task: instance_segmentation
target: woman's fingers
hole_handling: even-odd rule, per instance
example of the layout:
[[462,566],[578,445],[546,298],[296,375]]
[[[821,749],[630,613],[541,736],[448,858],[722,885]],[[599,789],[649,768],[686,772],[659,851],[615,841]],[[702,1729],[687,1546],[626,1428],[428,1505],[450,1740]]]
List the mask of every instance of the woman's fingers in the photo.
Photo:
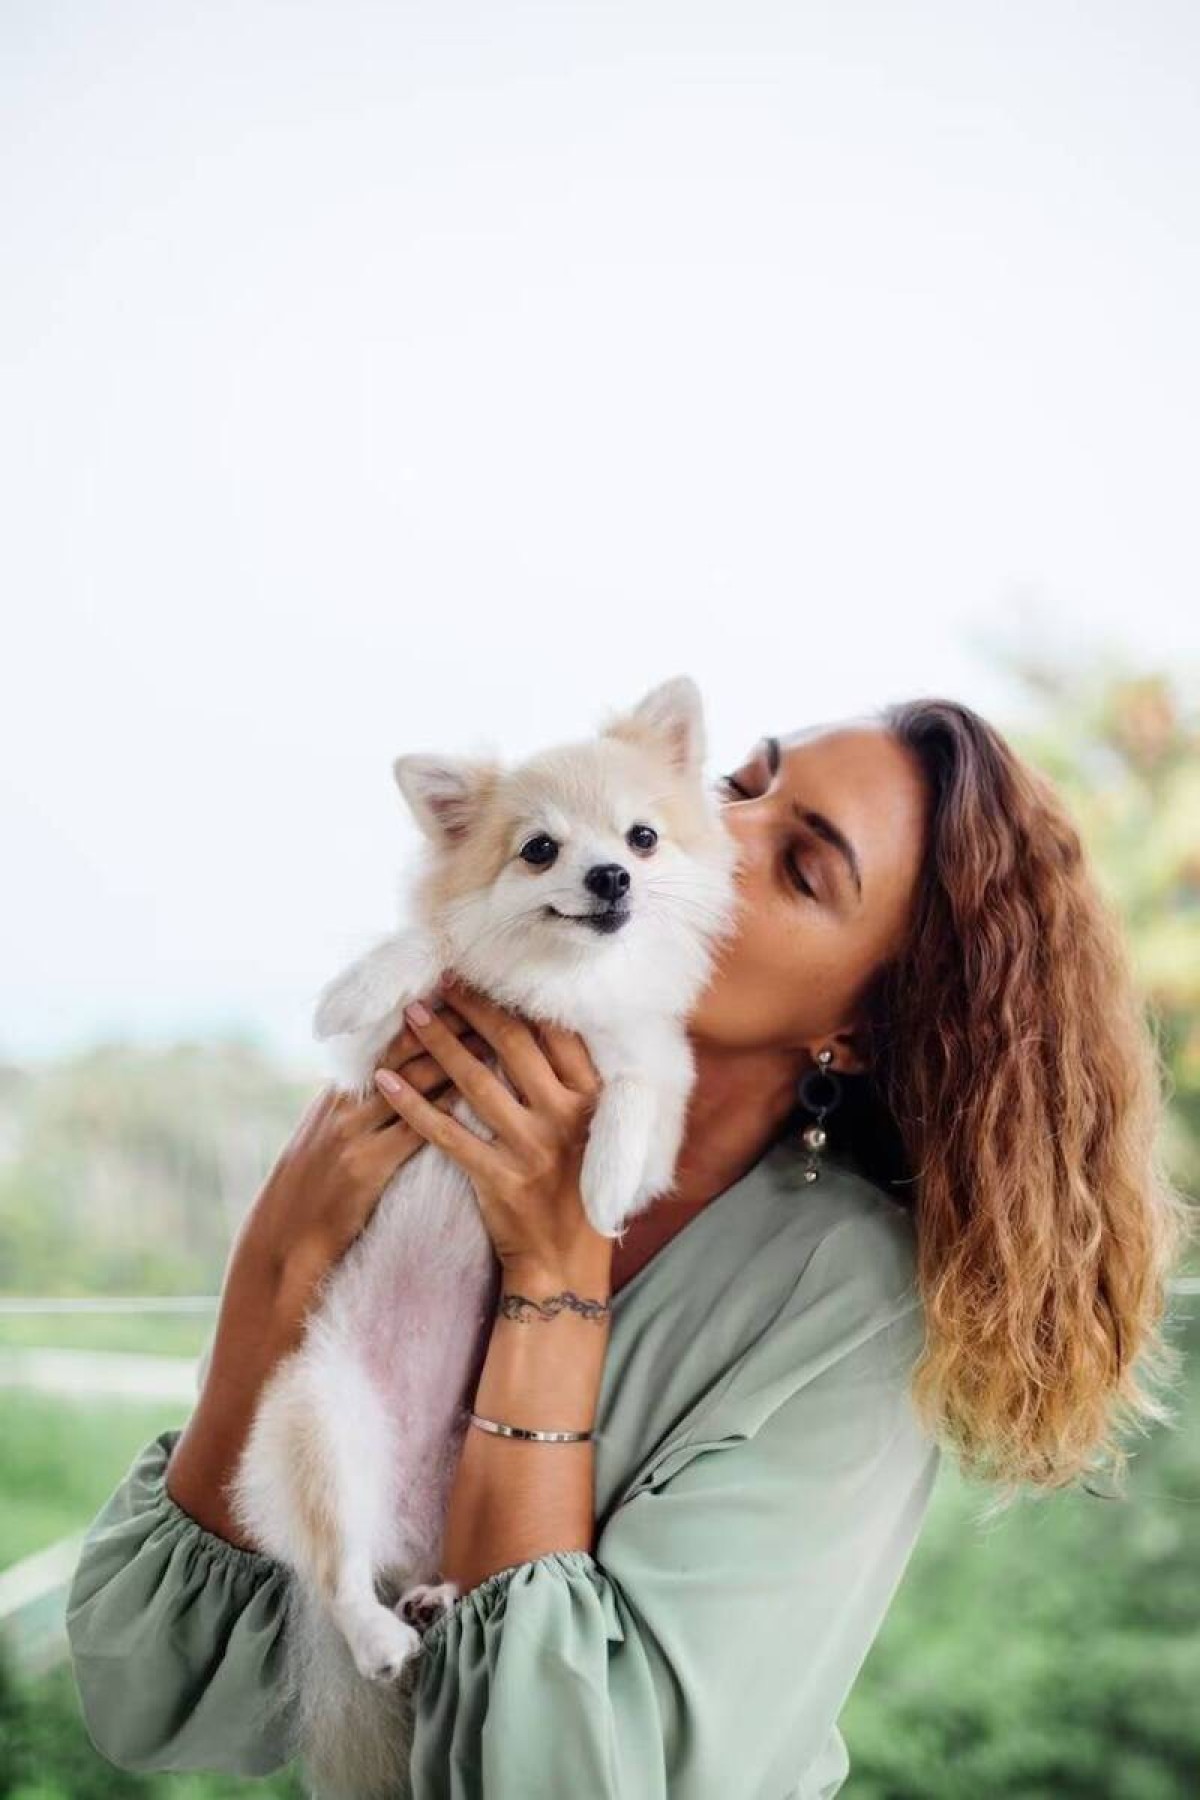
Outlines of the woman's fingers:
[[538,1022],[536,1032],[547,1057],[563,1085],[592,1099],[601,1091],[602,1083],[583,1038],[577,1033],[553,1024]]
[[[432,1054],[423,1050],[402,1062],[403,1077],[423,1095],[431,1099],[448,1087],[458,1092],[445,1068]],[[395,1120],[394,1112],[374,1083],[370,1092],[360,1102],[364,1124],[380,1128]],[[472,1031],[467,1031],[457,1041],[478,1057],[490,1054],[488,1045]]]
[[551,1109],[560,1099],[559,1082],[554,1070],[528,1022],[458,981],[449,982],[451,1002],[494,1050],[505,1072],[530,1107]]
[[[386,1181],[430,1140],[396,1112],[392,1105],[385,1102],[390,1123],[383,1129],[370,1133],[366,1141],[366,1151],[376,1175]],[[428,1102],[437,1112],[449,1113],[458,1099],[458,1094],[451,1084],[443,1092]]]
[[[391,1039],[377,1065],[399,1071],[414,1058],[421,1058],[426,1054],[425,1049],[408,1023]],[[469,1022],[450,1005],[440,1006],[437,1015],[449,1031],[460,1037],[471,1029]]]
[[[488,1065],[494,1055],[529,1106],[550,1108],[563,1101],[562,1089],[593,1099],[603,1085],[582,1036],[565,1028],[541,1022],[532,1025],[475,990],[456,982],[453,988],[454,1001],[436,1005],[429,1024],[420,1028],[408,1022],[389,1044],[378,1066],[402,1076],[420,1095],[433,1100],[451,1083],[452,1094],[463,1093],[479,1116],[499,1136],[513,1142],[524,1121],[524,1110]],[[376,1132],[395,1123],[395,1108],[377,1088],[358,1103],[362,1122]]]
[[506,1161],[499,1149],[487,1143],[474,1132],[453,1118],[438,1104],[431,1104],[402,1078],[389,1071],[377,1071],[376,1080],[387,1085],[385,1092],[394,1109],[424,1140],[440,1147],[476,1181],[486,1184],[495,1179],[496,1169]]
[[527,1126],[525,1109],[493,1070],[443,1025],[438,1015],[424,1008],[425,1019],[412,1021],[417,1036],[466,1098],[479,1118],[501,1138],[513,1143],[522,1142]]

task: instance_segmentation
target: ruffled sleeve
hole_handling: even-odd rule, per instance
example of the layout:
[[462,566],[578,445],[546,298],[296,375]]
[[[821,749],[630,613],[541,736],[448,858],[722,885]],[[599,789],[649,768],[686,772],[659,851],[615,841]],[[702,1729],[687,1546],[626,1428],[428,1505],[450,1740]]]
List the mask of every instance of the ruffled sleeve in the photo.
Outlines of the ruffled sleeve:
[[256,1776],[278,1769],[293,1755],[289,1703],[284,1700],[283,1667],[289,1572],[271,1558],[235,1546],[204,1529],[175,1503],[165,1487],[165,1470],[180,1431],[169,1429],[147,1444],[88,1530],[67,1597],[66,1622],[74,1675],[89,1736],[102,1755],[124,1770],[202,1769]]
[[594,1552],[560,1551],[492,1573],[437,1619],[425,1633],[416,1692],[411,1770],[413,1800],[556,1800],[573,1793],[614,1800],[830,1800],[849,1768],[836,1718],[887,1608],[925,1513],[939,1455],[913,1413],[907,1383],[924,1333],[921,1316],[887,1232],[869,1224],[831,1234],[754,1356],[736,1369],[695,1423],[648,1465],[604,1522]]

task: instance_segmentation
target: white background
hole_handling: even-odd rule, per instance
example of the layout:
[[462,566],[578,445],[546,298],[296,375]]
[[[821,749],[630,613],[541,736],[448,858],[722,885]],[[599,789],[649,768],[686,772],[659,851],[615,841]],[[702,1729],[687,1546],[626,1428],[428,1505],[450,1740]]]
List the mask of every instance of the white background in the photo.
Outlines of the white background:
[[284,1050],[304,1049],[312,994],[346,954],[392,922],[395,875],[415,842],[388,770],[399,750],[492,746],[512,754],[588,730],[601,712],[686,669],[708,698],[714,770],[733,766],[757,735],[941,690],[1006,720],[1014,702],[990,648],[998,637],[1045,635],[1074,653],[1115,642],[1144,664],[1169,667],[1197,646],[1200,255],[1200,9],[1188,4],[575,3],[64,3],[8,0],[0,17],[0,589],[5,609],[0,804],[4,858],[0,1054],[34,1057],[110,1032],[150,1039],[242,1022]]

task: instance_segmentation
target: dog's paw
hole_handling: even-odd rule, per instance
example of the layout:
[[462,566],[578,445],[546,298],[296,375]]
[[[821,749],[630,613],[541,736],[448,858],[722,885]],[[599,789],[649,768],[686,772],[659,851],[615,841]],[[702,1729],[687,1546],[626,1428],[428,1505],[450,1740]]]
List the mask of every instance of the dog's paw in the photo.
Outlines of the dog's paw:
[[617,1182],[585,1167],[580,1174],[580,1195],[584,1210],[595,1231],[602,1236],[619,1241],[630,1206],[630,1197],[624,1181]]
[[313,1032],[318,1041],[345,1035],[361,1029],[368,1020],[368,1014],[373,997],[360,969],[354,968],[330,982],[319,995],[313,1015]]
[[444,1582],[437,1584],[417,1584],[406,1590],[397,1603],[396,1610],[399,1617],[422,1633],[439,1617],[451,1608],[460,1593],[458,1587],[453,1582]]
[[369,1616],[358,1621],[348,1639],[350,1649],[360,1674],[371,1681],[386,1682],[394,1680],[401,1672],[409,1658],[420,1649],[421,1637],[412,1625],[399,1618],[395,1612],[384,1605],[372,1610]]
[[424,939],[410,931],[386,936],[326,984],[317,997],[312,1025],[317,1039],[335,1038],[385,1024],[400,1013],[403,1003],[425,993],[436,978],[437,970]]

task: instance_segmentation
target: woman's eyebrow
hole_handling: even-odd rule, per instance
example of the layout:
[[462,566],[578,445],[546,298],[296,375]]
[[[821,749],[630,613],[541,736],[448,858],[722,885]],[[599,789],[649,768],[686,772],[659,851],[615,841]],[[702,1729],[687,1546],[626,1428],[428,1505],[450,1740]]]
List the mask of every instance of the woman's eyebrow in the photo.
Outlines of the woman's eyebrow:
[[[825,815],[817,811],[804,809],[794,802],[793,809],[798,819],[839,852],[846,864],[861,901],[862,895],[862,879],[860,863],[854,846],[836,824]],[[770,773],[773,777],[780,767],[781,751],[777,736],[767,736],[764,740]]]

